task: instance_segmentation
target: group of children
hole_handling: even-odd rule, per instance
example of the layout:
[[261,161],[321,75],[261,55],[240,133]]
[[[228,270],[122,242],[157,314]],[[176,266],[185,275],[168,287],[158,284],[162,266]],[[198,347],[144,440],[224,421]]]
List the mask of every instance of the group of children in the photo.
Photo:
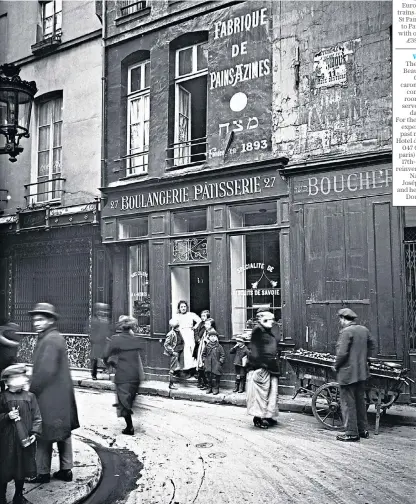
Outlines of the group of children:
[[[194,329],[195,345],[193,356],[196,360],[196,369],[198,381],[197,387],[209,394],[218,395],[219,393],[220,380],[222,373],[222,367],[225,361],[225,353],[222,346],[219,342],[214,319],[210,317],[210,313],[207,309],[201,312],[201,323]],[[184,342],[180,330],[179,322],[174,318],[169,321],[171,329],[166,336],[164,347],[164,354],[170,356],[169,389],[176,389],[174,382],[174,376],[181,372],[180,357],[184,347]],[[246,373],[246,363],[249,351],[242,337],[237,337],[235,346],[230,350],[230,354],[234,354],[234,362],[236,378],[234,392],[242,393],[245,391]]]

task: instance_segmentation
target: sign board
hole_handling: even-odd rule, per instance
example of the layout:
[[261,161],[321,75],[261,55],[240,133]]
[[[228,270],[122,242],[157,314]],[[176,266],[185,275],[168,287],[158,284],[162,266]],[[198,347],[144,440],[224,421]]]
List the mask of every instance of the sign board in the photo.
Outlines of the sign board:
[[248,2],[240,5],[221,10],[213,20],[209,35],[208,72],[208,122],[207,126],[208,148],[208,157],[211,165],[238,161],[242,162],[265,159],[270,156],[271,147],[272,105],[272,15],[271,2]]

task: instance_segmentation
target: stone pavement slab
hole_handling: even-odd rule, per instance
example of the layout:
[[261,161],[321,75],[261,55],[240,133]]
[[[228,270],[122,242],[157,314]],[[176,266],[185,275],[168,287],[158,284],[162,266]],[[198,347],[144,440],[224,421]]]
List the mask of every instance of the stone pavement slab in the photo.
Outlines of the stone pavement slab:
[[[77,504],[84,500],[87,496],[91,494],[100,482],[102,471],[102,466],[99,456],[93,448],[73,435],[73,449],[74,457],[73,482],[64,482],[51,478],[51,482],[47,484],[33,484],[25,483],[24,494],[27,500],[32,504]],[[55,445],[52,461],[52,472],[59,470],[59,457]],[[12,482],[8,484],[7,500],[10,504],[13,498],[14,490],[14,485]]]

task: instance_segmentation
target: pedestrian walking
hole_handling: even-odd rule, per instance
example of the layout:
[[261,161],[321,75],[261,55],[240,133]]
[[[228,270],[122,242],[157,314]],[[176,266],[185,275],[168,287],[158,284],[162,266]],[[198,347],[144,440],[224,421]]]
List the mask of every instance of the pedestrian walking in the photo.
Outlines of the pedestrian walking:
[[184,346],[184,342],[181,333],[179,329],[179,322],[175,319],[171,319],[169,322],[171,329],[167,334],[164,344],[164,354],[170,356],[169,384],[169,389],[174,389],[178,388],[174,385],[174,374],[180,370],[180,356],[183,351]]
[[[4,369],[1,375],[1,380],[6,382],[6,390],[0,394],[0,504],[6,504],[6,492],[8,482],[14,480],[15,486],[15,492],[12,504],[23,504],[28,502],[23,495],[24,481],[26,477],[32,478],[36,476],[36,461],[35,457],[36,449],[36,439],[41,434],[42,422],[39,408],[34,394],[28,392],[29,382],[24,364],[15,364]],[[18,433],[23,431],[25,436],[22,440]]]
[[365,383],[369,376],[368,363],[368,358],[372,356],[375,346],[374,342],[369,331],[366,327],[356,323],[357,314],[348,308],[342,308],[338,313],[341,329],[336,347],[336,357],[334,369],[337,373],[337,378],[340,388],[341,409],[345,428],[345,433],[337,436],[337,440],[347,442],[360,441],[360,438],[369,438],[367,418],[367,410],[365,398]]
[[53,446],[56,441],[59,454],[60,467],[58,471],[53,473],[54,478],[67,482],[72,481],[73,455],[72,447],[71,432],[79,427],[77,409],[72,381],[69,368],[66,341],[57,328],[57,323],[59,316],[54,306],[48,303],[39,303],[29,313],[32,318],[32,324],[38,336],[33,356],[33,367],[30,390],[36,397],[42,418],[42,433],[38,441],[36,458],[37,464],[37,476],[35,481],[39,483],[49,483]]
[[208,331],[211,329],[215,329],[215,322],[213,318],[209,317],[204,322],[204,330],[201,340],[198,348],[197,359],[197,368],[198,382],[197,387],[203,390],[208,389],[208,380],[206,372],[205,373],[204,362],[202,356],[204,350],[209,340],[208,335]]
[[182,355],[182,370],[187,372],[188,377],[192,377],[196,371],[196,360],[193,355],[195,344],[194,329],[197,327],[201,320],[199,316],[189,310],[188,302],[181,300],[178,304],[178,314],[174,317],[178,319],[180,331],[184,340],[184,349]]
[[116,387],[117,403],[117,416],[125,418],[126,428],[122,430],[122,433],[128,435],[134,435],[134,429],[132,421],[132,416],[133,412],[132,407],[140,385],[144,378],[144,372],[142,362],[139,351],[141,348],[141,343],[139,337],[135,335],[133,331],[138,325],[138,321],[133,317],[126,315],[121,315],[118,320],[117,327],[121,332],[114,334],[108,343],[103,362],[107,362],[110,357],[114,355],[118,356],[115,376],[114,381]]
[[205,371],[208,383],[208,389],[206,393],[208,394],[219,395],[219,390],[220,380],[222,373],[222,366],[225,360],[225,353],[223,347],[219,344],[217,331],[211,328],[208,332],[208,341],[203,351],[202,356]]
[[258,322],[252,331],[250,346],[250,353],[248,356],[248,369],[250,369],[247,375],[247,411],[249,415],[253,416],[253,422],[256,427],[266,429],[270,426],[277,424],[278,408],[278,377],[280,373],[278,355],[278,341],[272,332],[272,328],[274,321],[274,316],[271,312],[263,311],[258,314]]
[[244,339],[240,336],[235,337],[236,345],[230,349],[230,354],[234,355],[233,363],[235,368],[235,386],[233,392],[243,393],[245,391],[246,377],[246,368],[249,350],[245,344]]
[[[17,357],[18,349],[21,338],[19,334],[17,334],[20,330],[19,325],[11,322],[9,322],[4,325],[0,327],[0,374],[7,367],[17,362]],[[4,381],[0,381],[0,391],[5,390],[5,385]]]
[[112,334],[110,326],[109,315],[109,306],[104,303],[95,303],[94,308],[94,315],[91,321],[90,335],[91,353],[90,351],[91,371],[92,379],[97,381],[98,360],[103,359],[108,341],[111,337]]

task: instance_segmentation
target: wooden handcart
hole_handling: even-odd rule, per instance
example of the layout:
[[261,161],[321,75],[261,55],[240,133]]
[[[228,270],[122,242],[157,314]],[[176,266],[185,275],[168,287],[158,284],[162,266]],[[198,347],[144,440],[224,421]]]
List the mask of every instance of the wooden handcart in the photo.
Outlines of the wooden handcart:
[[[307,395],[312,397],[312,411],[315,417],[326,429],[339,430],[343,428],[340,399],[340,390],[339,385],[336,381],[336,374],[332,367],[335,361],[335,357],[328,354],[321,355],[311,352],[304,352],[307,354],[300,354],[296,352],[287,352],[281,357],[289,362],[296,374],[299,384],[293,397],[294,399],[299,394]],[[366,395],[367,409],[371,404],[375,404],[376,414],[375,432],[376,436],[379,431],[380,416],[397,401],[405,385],[412,381],[407,375],[408,369],[402,369],[399,364],[383,362],[373,358],[369,368],[370,376],[366,386]],[[309,357],[308,353],[314,355]]]

